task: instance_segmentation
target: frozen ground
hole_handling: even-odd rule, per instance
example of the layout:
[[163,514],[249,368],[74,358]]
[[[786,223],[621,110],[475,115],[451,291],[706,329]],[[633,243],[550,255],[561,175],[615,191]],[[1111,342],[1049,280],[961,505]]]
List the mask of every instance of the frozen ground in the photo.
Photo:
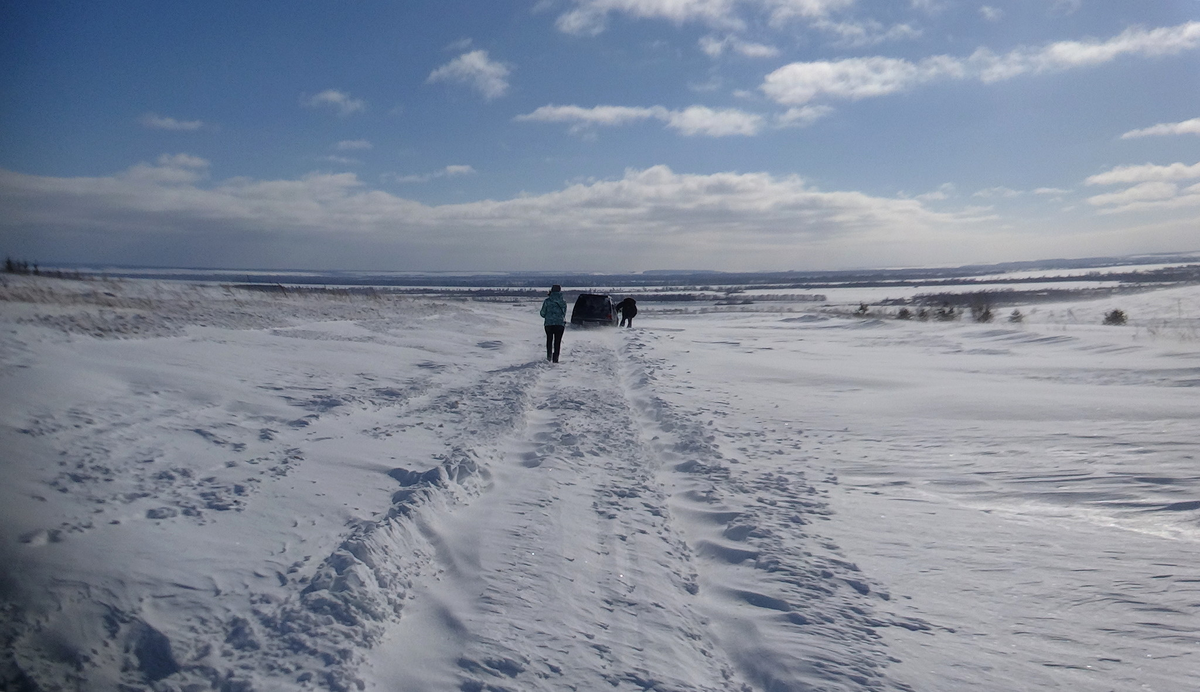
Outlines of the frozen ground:
[[[18,690],[1016,690],[1183,690],[1200,688],[1200,320],[1200,289],[1189,287],[1123,297],[1119,301],[1034,306],[1023,323],[977,324],[834,318],[808,303],[792,312],[659,312],[647,304],[632,330],[568,330],[559,366],[543,363],[537,306],[295,292],[277,294],[144,281],[66,283],[19,276],[0,289],[0,441],[3,463],[0,595],[3,687]],[[1127,327],[1099,326],[1112,306],[1131,315]]]

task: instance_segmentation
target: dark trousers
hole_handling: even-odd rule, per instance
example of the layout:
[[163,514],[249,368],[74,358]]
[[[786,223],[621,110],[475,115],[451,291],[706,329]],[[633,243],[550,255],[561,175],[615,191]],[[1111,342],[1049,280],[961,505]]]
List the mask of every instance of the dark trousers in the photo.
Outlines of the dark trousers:
[[558,363],[562,338],[565,330],[565,325],[545,325],[547,357],[547,359]]
[[620,327],[632,327],[632,322],[634,315],[625,315],[623,312],[620,323]]

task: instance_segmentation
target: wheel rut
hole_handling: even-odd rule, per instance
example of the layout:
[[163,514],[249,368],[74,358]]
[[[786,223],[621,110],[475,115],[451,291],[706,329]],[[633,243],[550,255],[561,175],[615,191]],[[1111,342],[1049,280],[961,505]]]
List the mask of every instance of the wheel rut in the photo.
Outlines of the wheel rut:
[[472,451],[487,464],[488,487],[467,504],[422,516],[421,529],[435,549],[437,570],[418,584],[400,622],[382,648],[411,660],[414,649],[427,647],[421,671],[390,670],[389,689],[531,690],[907,690],[887,676],[888,654],[877,629],[893,626],[927,630],[925,623],[891,618],[880,605],[890,598],[814,528],[830,514],[818,482],[807,480],[811,459],[768,435],[750,436],[715,422],[731,412],[728,400],[698,401],[673,373],[670,364],[654,360],[654,334],[601,330],[573,333],[560,365],[539,364],[511,431]]
[[413,611],[426,614],[401,622],[385,648],[411,646],[420,638],[417,630],[436,623],[436,613],[452,613],[453,625],[436,628],[448,646],[436,654],[437,662],[423,673],[393,671],[392,679],[413,690],[450,683],[462,690],[641,690],[735,690],[743,687],[735,670],[709,635],[707,621],[691,604],[697,589],[690,551],[670,522],[667,496],[657,482],[660,461],[644,440],[638,416],[623,387],[616,347],[620,336],[608,331],[575,333],[560,365],[546,365],[530,396],[524,424],[496,446],[490,488],[471,504],[425,523],[445,569],[418,593]]

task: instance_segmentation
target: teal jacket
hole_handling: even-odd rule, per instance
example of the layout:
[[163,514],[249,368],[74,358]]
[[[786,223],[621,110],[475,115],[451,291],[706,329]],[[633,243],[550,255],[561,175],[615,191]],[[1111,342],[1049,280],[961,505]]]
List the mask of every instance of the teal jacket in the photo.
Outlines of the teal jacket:
[[565,321],[567,308],[565,300],[560,291],[553,291],[543,302],[540,311],[540,316],[545,317],[545,326],[558,326],[565,325]]

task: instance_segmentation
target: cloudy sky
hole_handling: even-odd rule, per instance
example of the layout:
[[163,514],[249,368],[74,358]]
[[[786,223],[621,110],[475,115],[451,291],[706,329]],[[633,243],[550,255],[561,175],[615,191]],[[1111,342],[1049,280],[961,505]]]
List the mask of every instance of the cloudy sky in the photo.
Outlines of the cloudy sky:
[[927,265],[1200,250],[1200,0],[429,0],[45,1],[0,3],[0,253],[35,261],[203,267],[413,270],[584,270],[618,272],[654,269],[782,270]]

